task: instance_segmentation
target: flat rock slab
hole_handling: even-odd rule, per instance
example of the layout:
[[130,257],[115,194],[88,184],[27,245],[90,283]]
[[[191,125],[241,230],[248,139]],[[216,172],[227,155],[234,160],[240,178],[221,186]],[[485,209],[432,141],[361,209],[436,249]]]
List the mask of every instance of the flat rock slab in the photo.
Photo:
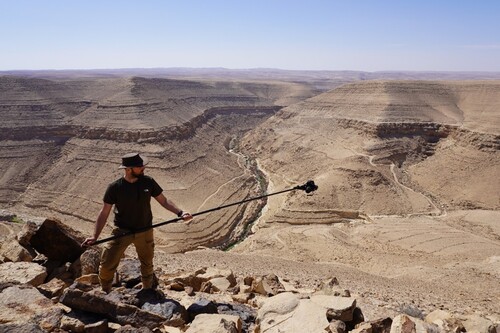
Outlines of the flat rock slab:
[[11,286],[4,289],[0,293],[0,323],[5,324],[24,324],[37,316],[47,314],[50,309],[56,308],[62,314],[62,310],[54,305],[51,300],[42,295],[36,288],[25,285],[23,286]]
[[[172,304],[167,300],[159,301],[155,304],[149,304],[148,310],[141,309],[133,305],[127,304],[122,302],[111,294],[107,295],[95,290],[88,292],[72,288],[67,288],[60,299],[61,303],[74,309],[90,312],[103,315],[112,321],[124,325],[131,325],[135,327],[145,327],[153,329],[163,324],[174,326],[181,326],[185,324],[185,309],[181,312],[166,306],[162,307],[157,304],[165,303]],[[164,317],[165,313],[172,316],[170,318]],[[150,311],[159,311],[155,313]]]
[[0,265],[0,284],[3,283],[29,284],[36,287],[44,283],[47,273],[46,268],[42,266],[35,263],[29,262],[7,262]]

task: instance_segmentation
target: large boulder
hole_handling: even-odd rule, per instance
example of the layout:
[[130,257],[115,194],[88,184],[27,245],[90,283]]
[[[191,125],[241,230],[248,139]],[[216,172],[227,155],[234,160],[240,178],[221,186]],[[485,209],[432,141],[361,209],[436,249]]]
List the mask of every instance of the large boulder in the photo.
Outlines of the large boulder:
[[44,254],[48,259],[63,262],[72,262],[78,259],[85,250],[81,245],[85,238],[82,234],[74,230],[55,219],[47,219],[42,222],[38,229],[31,237],[30,242],[31,246],[38,252]]
[[[141,305],[145,307],[142,309],[135,305],[124,303],[120,295],[111,293],[107,295],[95,290],[91,290],[87,292],[72,286],[66,289],[60,299],[63,304],[74,309],[103,315],[112,321],[124,325],[131,325],[134,327],[145,327],[153,329],[163,324],[174,326],[181,326],[185,324],[186,311],[181,305],[174,301],[165,299],[157,298],[153,301],[147,301]],[[123,295],[132,299],[137,299],[136,295]],[[140,302],[136,300],[134,303]]]
[[3,283],[29,284],[36,287],[42,284],[45,280],[47,276],[46,268],[35,263],[29,262],[7,262],[0,265],[0,284]]
[[328,327],[331,320],[352,321],[354,311],[356,307],[356,301],[354,298],[323,295],[314,295],[309,298],[302,299],[297,295],[289,292],[285,292],[269,298],[265,300],[258,312],[257,318],[260,325],[261,330],[269,333],[288,332],[292,333],[309,332],[322,332]]

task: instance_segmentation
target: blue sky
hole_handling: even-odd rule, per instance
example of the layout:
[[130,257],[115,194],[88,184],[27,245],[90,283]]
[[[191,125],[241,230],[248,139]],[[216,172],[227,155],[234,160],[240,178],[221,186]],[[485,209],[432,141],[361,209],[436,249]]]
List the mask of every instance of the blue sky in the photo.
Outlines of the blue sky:
[[370,71],[393,70],[435,71],[500,71],[500,0],[409,1],[359,0],[286,0],[174,0],[155,1],[67,0],[0,0],[0,70],[25,69],[70,69],[188,67],[273,68],[307,70],[359,70]]

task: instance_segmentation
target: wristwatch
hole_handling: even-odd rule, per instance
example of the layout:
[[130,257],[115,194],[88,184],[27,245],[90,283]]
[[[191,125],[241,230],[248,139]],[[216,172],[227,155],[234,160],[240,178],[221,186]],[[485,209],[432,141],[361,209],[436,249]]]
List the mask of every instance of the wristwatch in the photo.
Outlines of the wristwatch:
[[182,216],[184,213],[181,209],[177,214],[178,217],[182,217]]

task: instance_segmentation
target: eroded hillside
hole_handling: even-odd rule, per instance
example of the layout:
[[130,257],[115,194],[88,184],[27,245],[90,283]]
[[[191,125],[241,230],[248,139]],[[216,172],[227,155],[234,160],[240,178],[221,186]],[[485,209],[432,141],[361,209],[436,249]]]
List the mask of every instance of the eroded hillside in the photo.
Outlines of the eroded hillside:
[[[195,81],[146,78],[113,78],[52,80],[15,77],[0,77],[0,115],[3,119],[0,134],[0,164],[3,171],[0,181],[1,205],[37,215],[57,215],[81,229],[91,230],[107,184],[122,175],[118,168],[121,155],[136,150],[151,158],[148,172],[156,178],[171,197],[185,209],[194,212],[232,200],[244,199],[250,193],[260,193],[259,185],[250,169],[252,164],[232,149],[244,132],[255,127],[282,107],[292,102],[312,96],[312,90],[304,85],[289,83]],[[186,241],[185,230],[177,226],[165,229],[170,238],[169,247],[176,251],[203,245],[217,245],[225,242],[246,214],[252,216],[256,214],[259,204],[251,204],[203,217],[192,225],[190,240]],[[156,221],[173,217],[166,212],[154,206]]]
[[[500,81],[433,82],[413,81],[372,81],[346,85],[283,109],[245,137],[242,143],[247,153],[255,157],[268,178],[270,192],[314,179],[319,186],[318,191],[310,195],[295,192],[279,197],[271,197],[262,216],[254,226],[254,234],[236,247],[235,252],[277,256],[288,259],[318,262],[324,265],[342,264],[375,275],[389,278],[401,284],[430,283],[432,292],[444,301],[454,296],[476,309],[487,308],[493,311],[500,298],[497,281],[500,276],[500,228],[498,224],[500,204],[500,113]],[[428,308],[430,297],[422,296],[417,303]]]

